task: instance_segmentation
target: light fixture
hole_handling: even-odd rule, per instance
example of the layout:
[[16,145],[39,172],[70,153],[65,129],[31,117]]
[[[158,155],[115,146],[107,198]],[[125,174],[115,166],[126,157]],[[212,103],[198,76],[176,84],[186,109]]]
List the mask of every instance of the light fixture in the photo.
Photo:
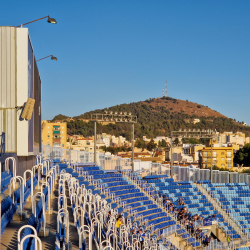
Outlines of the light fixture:
[[53,60],[57,61],[57,57],[52,56],[54,55],[51,55],[47,56],[36,61],[40,61],[49,57],[51,57],[51,60]]
[[56,19],[52,18],[48,16],[47,22],[53,24],[57,24],[57,23]]
[[55,24],[57,23],[56,19],[52,18],[50,16],[46,16],[41,18],[25,23],[26,24],[22,24],[18,26],[15,27],[21,27],[28,24],[38,21],[43,19],[48,18],[47,21],[48,23]]

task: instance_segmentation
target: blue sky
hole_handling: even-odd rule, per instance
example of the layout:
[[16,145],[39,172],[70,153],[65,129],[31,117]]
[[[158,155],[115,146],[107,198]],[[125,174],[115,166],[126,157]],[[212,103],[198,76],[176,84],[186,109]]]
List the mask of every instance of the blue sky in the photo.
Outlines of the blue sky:
[[168,96],[194,102],[205,105],[229,117],[250,124],[249,108],[250,78],[250,31],[250,1],[246,0],[236,1],[225,0],[215,1],[198,0],[194,1],[142,0],[115,0],[35,1],[10,1],[2,2],[0,10],[0,25],[14,26],[48,15],[57,19],[58,25],[49,24],[44,20],[28,25],[29,30],[35,52],[36,59],[52,54],[58,57],[57,62],[48,59],[38,62],[42,83],[43,119],[50,119],[59,113],[71,116],[79,115],[88,111],[124,103],[135,102],[155,97],[161,97],[165,81],[168,80]]

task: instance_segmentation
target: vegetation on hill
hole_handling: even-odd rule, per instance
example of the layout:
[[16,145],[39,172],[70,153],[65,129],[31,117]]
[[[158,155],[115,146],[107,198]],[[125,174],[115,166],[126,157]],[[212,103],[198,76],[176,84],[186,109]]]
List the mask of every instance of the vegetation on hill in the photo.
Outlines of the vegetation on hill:
[[53,119],[52,121],[57,121],[55,120],[61,121],[65,120],[70,117],[60,114],[58,115],[56,115]]
[[[168,97],[162,98],[155,98],[144,101],[127,104],[116,105],[107,109],[103,109],[87,112],[79,116],[74,117],[74,121],[68,122],[68,134],[81,134],[84,136],[89,136],[93,135],[93,122],[86,122],[78,119],[91,119],[91,114],[98,113],[102,113],[106,110],[116,112],[130,112],[138,117],[138,121],[135,125],[135,138],[141,138],[145,135],[149,138],[153,138],[157,136],[169,136],[172,131],[176,131],[183,128],[188,129],[215,129],[220,132],[229,131],[237,132],[238,131],[245,132],[248,137],[250,134],[250,126],[244,126],[238,122],[219,113],[205,106],[187,101],[175,99]],[[99,123],[97,125],[97,133],[108,133],[116,136],[121,135],[129,139],[131,138],[131,125],[122,123],[103,125]],[[201,121],[195,124],[192,122],[194,118],[199,118]],[[63,115],[58,115],[53,120],[57,118]]]

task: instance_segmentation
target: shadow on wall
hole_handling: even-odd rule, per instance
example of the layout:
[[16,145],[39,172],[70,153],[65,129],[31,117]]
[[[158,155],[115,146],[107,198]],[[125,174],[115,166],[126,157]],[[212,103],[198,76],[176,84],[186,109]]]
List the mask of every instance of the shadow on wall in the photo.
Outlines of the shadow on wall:
[[[30,169],[31,171],[32,167],[36,164],[36,156],[18,156],[18,158],[15,154],[11,154],[7,153],[4,156],[4,160],[2,166],[2,171],[6,170],[5,169],[5,164],[4,162],[6,158],[10,157],[14,157],[16,160],[16,172],[17,176],[23,176],[23,174],[26,170]],[[10,161],[10,169],[13,173],[12,161]]]

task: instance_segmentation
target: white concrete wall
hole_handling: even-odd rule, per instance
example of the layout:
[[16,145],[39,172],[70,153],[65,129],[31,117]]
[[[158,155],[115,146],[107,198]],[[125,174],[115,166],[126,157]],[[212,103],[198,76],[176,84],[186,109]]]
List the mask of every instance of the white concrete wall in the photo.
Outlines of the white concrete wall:
[[[17,97],[17,106],[23,106],[27,102],[28,96],[28,28],[17,28],[16,31],[16,50],[17,76],[16,99]],[[28,156],[28,121],[21,119],[21,109],[17,113],[17,156]]]

